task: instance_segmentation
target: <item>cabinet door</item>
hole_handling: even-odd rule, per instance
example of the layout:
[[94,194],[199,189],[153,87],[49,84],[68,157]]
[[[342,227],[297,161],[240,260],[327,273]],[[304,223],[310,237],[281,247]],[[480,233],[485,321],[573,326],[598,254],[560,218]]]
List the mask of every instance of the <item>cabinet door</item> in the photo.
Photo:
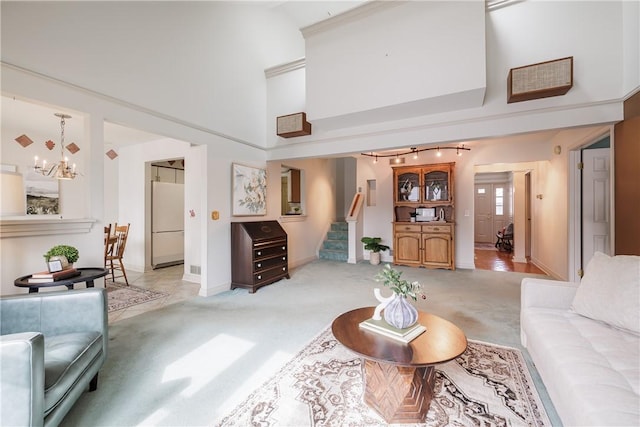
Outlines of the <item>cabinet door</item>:
[[451,234],[423,234],[422,241],[423,252],[424,256],[423,260],[423,264],[428,267],[445,268],[452,268],[451,263],[452,259],[451,254]]
[[420,252],[420,233],[396,233],[394,245],[394,264],[412,265],[419,266],[421,261]]
[[450,169],[447,165],[446,167],[434,169],[426,169],[423,176],[424,188],[423,196],[425,202],[440,204],[452,202],[452,195]]
[[403,168],[403,169],[394,169],[394,198],[396,203],[416,203],[420,202],[420,168]]

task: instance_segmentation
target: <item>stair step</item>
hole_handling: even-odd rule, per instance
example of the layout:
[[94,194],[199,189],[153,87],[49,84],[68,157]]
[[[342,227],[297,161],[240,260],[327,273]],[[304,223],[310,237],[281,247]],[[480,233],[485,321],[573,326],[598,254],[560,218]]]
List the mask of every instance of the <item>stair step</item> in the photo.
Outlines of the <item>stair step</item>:
[[348,223],[346,222],[335,222],[331,224],[331,231],[348,231]]
[[348,232],[346,231],[328,231],[327,236],[328,240],[348,240]]
[[344,240],[325,240],[323,243],[323,247],[324,249],[348,251],[348,241]]
[[326,249],[320,249],[319,254],[319,258],[322,259],[341,261],[347,261],[348,257],[348,253],[345,251],[334,250]]

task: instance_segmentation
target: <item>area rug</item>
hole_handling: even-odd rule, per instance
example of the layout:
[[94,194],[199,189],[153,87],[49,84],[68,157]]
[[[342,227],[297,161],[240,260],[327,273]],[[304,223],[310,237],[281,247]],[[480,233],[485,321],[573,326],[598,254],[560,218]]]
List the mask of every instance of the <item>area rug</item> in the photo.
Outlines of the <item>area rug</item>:
[[[272,378],[256,390],[219,422],[218,426],[377,426],[386,425],[383,419],[363,402],[363,383],[360,358],[337,341],[328,327],[291,360]],[[517,349],[469,340],[467,351],[456,360],[438,366],[434,398],[423,425],[434,426],[551,426],[550,421],[538,395],[521,352]]]
[[131,285],[123,285],[116,283],[106,283],[108,299],[108,312],[111,312],[124,309],[136,305],[164,297],[168,295],[164,293],[141,288]]
[[487,250],[496,251],[498,250],[494,243],[475,243],[474,245],[474,249],[479,250]]

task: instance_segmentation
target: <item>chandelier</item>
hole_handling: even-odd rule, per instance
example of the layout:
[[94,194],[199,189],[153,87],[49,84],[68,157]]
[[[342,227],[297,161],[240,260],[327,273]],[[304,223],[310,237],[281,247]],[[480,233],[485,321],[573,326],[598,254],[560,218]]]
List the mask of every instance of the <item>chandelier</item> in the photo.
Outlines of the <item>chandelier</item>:
[[389,153],[378,153],[374,152],[364,153],[359,153],[362,155],[374,158],[374,163],[377,163],[378,158],[394,158],[389,162],[399,164],[404,163],[404,157],[400,156],[413,155],[413,159],[418,159],[418,153],[426,151],[436,151],[436,156],[440,157],[442,154],[441,150],[456,150],[457,156],[461,156],[463,151],[469,151],[471,150],[463,145],[457,146],[442,146],[421,148],[411,147],[410,149],[399,152]]
[[64,133],[65,119],[71,118],[71,116],[63,113],[55,113],[54,115],[60,118],[61,134],[60,149],[61,147],[61,160],[57,163],[47,167],[47,161],[43,160],[41,164],[39,164],[37,155],[34,159],[34,171],[45,176],[52,177],[61,180],[68,180],[73,179],[77,176],[76,165],[69,166],[68,162],[68,158],[64,156]]

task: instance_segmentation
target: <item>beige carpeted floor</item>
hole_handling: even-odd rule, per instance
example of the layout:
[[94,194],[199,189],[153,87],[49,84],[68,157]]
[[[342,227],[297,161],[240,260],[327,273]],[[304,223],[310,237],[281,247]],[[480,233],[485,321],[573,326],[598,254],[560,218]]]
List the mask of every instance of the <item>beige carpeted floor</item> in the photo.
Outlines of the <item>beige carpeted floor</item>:
[[[318,260],[291,271],[291,280],[283,280],[260,289],[253,295],[239,288],[206,298],[195,297],[110,324],[109,355],[101,372],[97,391],[83,394],[64,420],[64,426],[189,426],[212,425],[245,399],[252,391],[271,377],[339,314],[357,307],[377,305],[372,290],[381,286],[372,279],[382,267],[363,263],[353,264]],[[520,281],[529,274],[470,270],[431,270],[399,267],[405,279],[421,281],[428,299],[417,301],[416,306],[451,321],[460,327],[470,339],[519,348]],[[525,351],[525,359],[553,425],[561,424]]]

